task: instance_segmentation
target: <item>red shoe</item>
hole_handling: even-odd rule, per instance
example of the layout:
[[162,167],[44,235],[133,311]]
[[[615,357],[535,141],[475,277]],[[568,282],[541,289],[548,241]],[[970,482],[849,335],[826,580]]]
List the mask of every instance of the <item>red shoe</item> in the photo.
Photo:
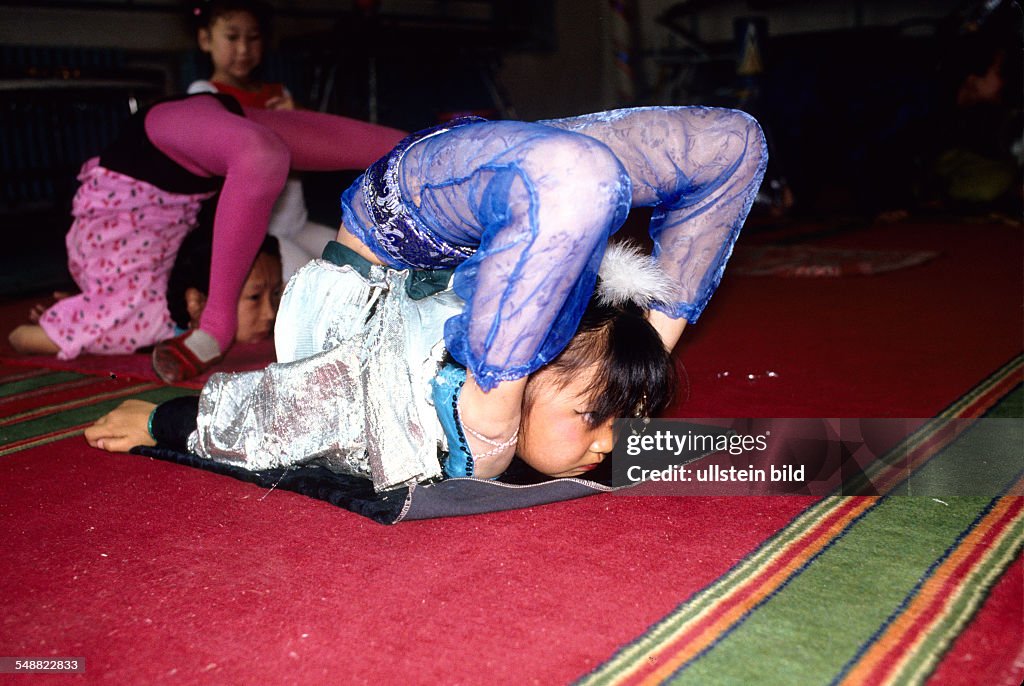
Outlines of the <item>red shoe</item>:
[[207,360],[200,359],[198,355],[185,343],[186,339],[194,335],[206,336],[216,348],[216,344],[210,336],[200,330],[192,330],[179,336],[159,343],[153,348],[152,361],[153,368],[159,378],[167,383],[176,383],[201,375],[223,359],[224,355],[219,352]]

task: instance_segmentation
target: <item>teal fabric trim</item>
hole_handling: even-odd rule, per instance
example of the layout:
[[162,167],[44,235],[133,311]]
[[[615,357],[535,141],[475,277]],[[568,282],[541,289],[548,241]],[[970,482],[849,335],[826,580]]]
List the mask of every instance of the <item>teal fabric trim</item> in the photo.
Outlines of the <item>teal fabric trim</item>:
[[[440,293],[448,288],[454,269],[439,269],[437,270],[410,270],[410,275],[406,282],[406,292],[412,300],[419,300]],[[349,265],[367,280],[370,276],[370,271],[373,264],[349,248],[335,241],[329,241],[323,250],[322,258],[327,261],[339,266]]]
[[406,282],[407,293],[412,300],[419,300],[436,294],[448,289],[454,269],[446,269],[442,270],[413,270]]
[[443,467],[446,477],[473,477],[474,463],[458,414],[458,403],[460,394],[467,377],[465,368],[452,364],[445,364],[431,382],[433,399],[438,418],[447,439],[448,447],[447,456],[443,458]]
[[373,264],[361,256],[351,249],[335,241],[329,241],[324,248],[321,258],[338,266],[350,266],[366,279],[370,278],[370,271]]

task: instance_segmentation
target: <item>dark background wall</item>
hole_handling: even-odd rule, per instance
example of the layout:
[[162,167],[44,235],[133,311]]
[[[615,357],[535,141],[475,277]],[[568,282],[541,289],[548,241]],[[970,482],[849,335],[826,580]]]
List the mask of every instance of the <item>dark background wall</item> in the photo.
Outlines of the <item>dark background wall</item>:
[[[687,0],[383,0],[379,1],[275,0],[275,29],[262,76],[285,82],[304,106],[410,129],[420,128],[463,110],[526,119],[563,116],[626,105],[705,104],[740,107],[756,114],[768,130],[772,151],[771,179],[784,180],[805,212],[872,212],[882,209],[884,170],[893,168],[892,156],[913,157],[921,122],[934,115],[942,96],[941,64],[948,59],[951,36],[998,4],[1005,34],[1016,38],[1008,61],[1019,68],[1020,11],[1018,3],[987,0]],[[183,4],[172,0],[0,0],[0,227],[18,264],[39,265],[27,279],[4,277],[9,270],[0,262],[0,293],[42,287],[65,278],[59,256],[77,167],[109,141],[134,104],[183,89],[192,79],[207,76],[207,62],[196,49]],[[325,176],[307,182],[311,210],[319,220],[334,224],[338,178]],[[1019,113],[1020,82],[1015,80],[1008,98]],[[752,45],[757,69],[746,71]]]

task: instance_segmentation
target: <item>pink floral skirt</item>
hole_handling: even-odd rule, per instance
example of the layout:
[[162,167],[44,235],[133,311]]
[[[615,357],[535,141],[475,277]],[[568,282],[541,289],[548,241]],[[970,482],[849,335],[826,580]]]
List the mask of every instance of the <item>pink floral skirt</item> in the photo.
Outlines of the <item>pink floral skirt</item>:
[[183,195],[168,192],[149,184],[99,166],[97,157],[84,163],[78,178],[81,184],[74,198],[72,212],[74,220],[66,239],[70,272],[82,293],[58,302],[44,313],[39,323],[60,349],[59,359],[71,359],[83,353],[108,354],[130,353],[171,337],[175,329],[166,304],[167,281],[178,250],[186,234],[194,228],[201,201],[213,193]]

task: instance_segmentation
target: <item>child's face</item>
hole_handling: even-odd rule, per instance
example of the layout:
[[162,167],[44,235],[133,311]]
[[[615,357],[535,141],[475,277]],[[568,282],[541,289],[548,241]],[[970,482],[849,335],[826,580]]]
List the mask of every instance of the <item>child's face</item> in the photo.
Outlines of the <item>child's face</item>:
[[553,372],[542,370],[531,376],[529,390],[532,402],[523,417],[516,454],[537,471],[553,477],[579,476],[588,473],[610,455],[613,445],[612,418],[597,426],[591,424],[586,392],[596,372],[592,369],[578,375],[567,385],[560,387],[555,383]]
[[253,343],[268,339],[272,336],[274,323],[280,301],[282,289],[282,270],[280,258],[261,252],[257,257],[244,285],[238,303],[238,327],[235,341],[242,343]]
[[202,51],[210,54],[214,70],[213,79],[235,86],[243,86],[247,84],[250,74],[259,64],[262,58],[263,46],[259,23],[251,13],[238,11],[218,16],[210,26],[199,31],[199,44]]

